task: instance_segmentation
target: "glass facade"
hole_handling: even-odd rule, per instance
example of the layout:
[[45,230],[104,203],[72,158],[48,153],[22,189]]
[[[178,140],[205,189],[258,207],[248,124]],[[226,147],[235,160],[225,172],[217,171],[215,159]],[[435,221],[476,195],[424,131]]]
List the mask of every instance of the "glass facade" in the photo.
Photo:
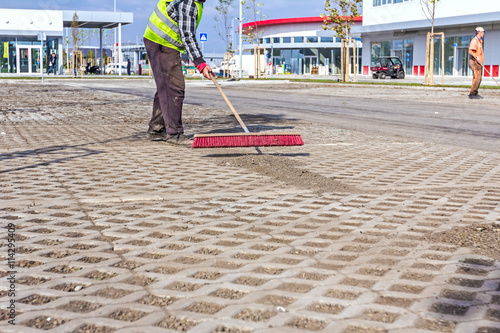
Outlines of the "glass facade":
[[[59,57],[59,38],[47,38],[42,47],[41,42],[33,38],[0,37],[0,73],[23,73],[30,74],[39,73],[43,70],[46,72],[48,68],[48,59],[51,53],[55,53]],[[56,67],[59,68],[59,63],[60,59],[58,57]],[[42,59],[42,63],[40,63],[40,55]]]
[[385,5],[401,3],[411,1],[415,1],[413,0],[373,0],[373,6],[375,7]]
[[[473,75],[469,65],[469,60],[468,49],[473,36],[473,35],[469,36],[463,36],[445,37],[444,49],[445,62],[444,67],[445,75],[449,75],[468,76]],[[435,42],[435,47],[440,53],[441,45],[441,41],[440,39]],[[435,68],[440,66],[441,58],[435,60]]]
[[[286,74],[292,74],[296,75],[311,74],[313,67],[317,67],[320,75],[340,74],[341,58],[341,53],[340,48],[292,48],[288,49],[284,48],[279,49],[274,48],[272,52],[272,60],[270,60],[276,70],[275,73],[282,73],[284,66]],[[358,73],[361,69],[362,49],[358,48]],[[355,61],[355,57],[351,52],[351,64]]]
[[405,71],[407,75],[413,75],[413,68],[414,46],[413,40],[396,40],[394,41],[381,41],[371,42],[371,66],[376,66],[378,63],[380,58],[383,57],[395,56],[399,58],[403,64]]

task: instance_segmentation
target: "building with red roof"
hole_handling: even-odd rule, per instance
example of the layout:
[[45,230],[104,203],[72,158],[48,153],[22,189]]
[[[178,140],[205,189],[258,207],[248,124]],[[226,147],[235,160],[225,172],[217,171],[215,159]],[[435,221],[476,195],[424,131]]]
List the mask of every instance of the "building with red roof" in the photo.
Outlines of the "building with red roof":
[[[243,25],[243,33],[247,35],[253,32],[258,36],[258,44],[266,50],[268,69],[272,68],[274,74],[283,74],[283,70],[288,74],[294,74],[298,75],[316,73],[326,75],[340,73],[341,41],[333,30],[324,30],[322,27],[324,23],[322,17],[308,17],[273,19],[247,23]],[[361,69],[362,44],[360,39],[354,35],[359,52],[352,56],[351,63],[357,58],[359,64],[358,68]],[[255,41],[246,45],[245,49],[252,51],[257,44]],[[361,26],[362,18],[355,18],[354,26]]]

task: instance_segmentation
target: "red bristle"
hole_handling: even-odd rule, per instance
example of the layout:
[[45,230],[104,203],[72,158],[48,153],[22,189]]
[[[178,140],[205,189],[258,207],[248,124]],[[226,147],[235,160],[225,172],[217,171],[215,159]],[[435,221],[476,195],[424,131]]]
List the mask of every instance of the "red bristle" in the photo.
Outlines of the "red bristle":
[[249,147],[272,146],[294,146],[305,145],[300,135],[281,135],[277,134],[267,135],[246,135],[244,134],[236,136],[233,135],[229,136],[225,136],[222,134],[219,136],[196,136],[193,142],[192,148],[217,148],[240,147]]

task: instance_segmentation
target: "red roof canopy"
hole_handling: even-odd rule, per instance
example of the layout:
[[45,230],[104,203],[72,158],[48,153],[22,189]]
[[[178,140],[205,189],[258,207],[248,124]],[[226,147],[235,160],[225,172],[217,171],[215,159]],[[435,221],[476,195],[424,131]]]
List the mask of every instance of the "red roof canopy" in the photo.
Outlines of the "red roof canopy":
[[[260,27],[273,26],[290,24],[311,23],[324,23],[323,17],[317,16],[315,17],[308,17],[294,18],[272,19],[253,22],[250,22],[243,24],[243,32],[245,32],[249,27],[258,26]],[[362,16],[352,19],[356,22],[362,22]]]

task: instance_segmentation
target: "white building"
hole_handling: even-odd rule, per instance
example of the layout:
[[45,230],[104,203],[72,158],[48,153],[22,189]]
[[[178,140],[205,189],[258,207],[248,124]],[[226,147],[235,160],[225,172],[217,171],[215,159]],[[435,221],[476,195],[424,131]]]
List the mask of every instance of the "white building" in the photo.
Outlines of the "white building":
[[[28,74],[39,73],[47,68],[48,56],[54,52],[58,57],[57,71],[62,74],[63,44],[64,28],[71,28],[74,12],[78,14],[79,28],[100,29],[100,50],[102,50],[102,35],[103,29],[118,28],[118,35],[121,36],[121,26],[133,23],[133,13],[121,12],[64,11],[52,10],[30,10],[4,9],[0,8],[0,73]],[[121,41],[118,37],[118,48],[121,48]],[[40,37],[46,38],[41,42]]]
[[[368,75],[370,67],[382,56],[398,56],[403,62],[408,75],[424,75],[427,34],[430,30],[431,24],[425,15],[421,7],[420,0],[363,0],[363,25],[352,30],[362,35],[364,51],[362,59],[363,67],[363,74]],[[500,1],[486,0],[441,0],[437,3],[435,19],[435,32],[443,32],[445,36],[444,59],[444,67],[445,75],[460,76],[468,76],[472,74],[469,68],[468,49],[471,40],[474,36],[476,27],[481,26],[487,31],[484,38],[485,54],[485,67],[495,76],[499,76],[500,54]],[[435,59],[435,74],[441,74],[441,40],[437,40],[436,44]]]
[[[316,17],[288,18],[282,19],[273,19],[247,23],[243,25],[243,33],[247,32],[249,28],[257,25],[259,38],[261,47],[265,47],[269,57],[269,62],[273,64],[273,68],[278,72],[283,71],[283,66],[286,68],[284,73],[297,74],[311,74],[313,66],[318,68],[318,74],[328,75],[329,74],[340,74],[341,42],[340,38],[336,37],[334,30],[325,30],[322,28],[323,20],[320,16]],[[359,53],[351,58],[351,65],[354,61],[355,56],[360,60],[358,62],[361,66],[362,43],[358,37],[356,42]],[[360,26],[363,19],[359,18],[355,20],[354,26]],[[252,51],[255,44],[245,46],[247,50]]]

